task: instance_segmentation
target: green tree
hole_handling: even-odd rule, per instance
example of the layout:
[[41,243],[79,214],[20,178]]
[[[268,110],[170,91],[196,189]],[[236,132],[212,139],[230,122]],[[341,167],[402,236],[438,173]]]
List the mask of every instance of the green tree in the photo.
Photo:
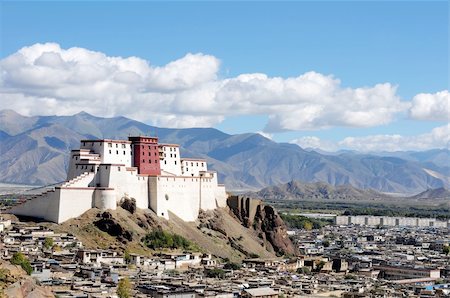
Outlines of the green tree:
[[299,268],[295,271],[299,274],[310,274],[311,272],[311,270],[307,267],[303,267]]
[[233,270],[237,270],[241,268],[241,265],[237,263],[229,262],[224,265],[224,269]]
[[130,281],[127,277],[125,277],[120,280],[117,287],[117,291],[116,292],[119,298],[127,298],[131,297],[131,289],[132,289]]
[[14,253],[10,261],[12,264],[16,265],[20,265],[26,272],[29,276],[31,274],[33,270],[31,265],[29,261],[24,254],[20,252],[15,252],[17,253]]
[[206,276],[210,278],[218,278],[223,279],[225,276],[225,271],[223,269],[217,268],[213,268],[215,269],[210,269],[206,271]]
[[303,225],[303,228],[306,230],[312,230],[313,226],[313,224],[309,221],[305,221]]
[[129,264],[131,260],[131,256],[128,250],[125,250],[124,255],[124,260],[126,264]]
[[449,255],[450,253],[450,246],[449,245],[445,245],[447,246],[444,246],[443,251],[444,254]]
[[44,248],[49,249],[53,247],[54,243],[53,238],[49,237],[46,237],[43,244]]

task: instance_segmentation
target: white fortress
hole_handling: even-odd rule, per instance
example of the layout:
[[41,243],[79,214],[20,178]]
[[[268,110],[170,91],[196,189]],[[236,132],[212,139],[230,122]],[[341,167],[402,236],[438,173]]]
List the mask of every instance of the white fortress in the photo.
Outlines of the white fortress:
[[71,151],[67,180],[63,184],[30,199],[19,205],[14,206],[9,212],[18,215],[35,217],[58,223],[77,217],[90,209],[95,207],[103,210],[110,209],[114,210],[123,198],[134,198],[136,202],[136,207],[142,209],[151,209],[159,216],[169,219],[169,213],[173,213],[185,221],[196,221],[200,210],[208,210],[226,206],[227,195],[224,186],[218,183],[216,171],[208,171],[205,159],[180,158],[179,144],[159,144],[157,138],[140,136],[138,137],[129,137],[129,140],[82,140],[80,149]]

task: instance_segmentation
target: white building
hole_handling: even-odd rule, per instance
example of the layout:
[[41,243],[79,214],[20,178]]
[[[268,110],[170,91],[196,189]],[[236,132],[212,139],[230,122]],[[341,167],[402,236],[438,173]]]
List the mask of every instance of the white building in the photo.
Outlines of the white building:
[[135,198],[137,208],[144,209],[150,208],[159,216],[169,219],[171,212],[185,221],[196,221],[200,210],[210,210],[219,207],[225,207],[227,196],[223,185],[218,184],[216,171],[208,171],[206,160],[198,159],[181,159],[179,145],[173,144],[157,144],[157,138],[145,137],[130,137],[128,141],[122,140],[82,140],[80,149],[71,151],[67,181],[60,186],[36,196],[25,202],[12,208],[11,213],[19,215],[36,217],[59,223],[78,216],[90,209],[95,207],[103,210],[110,209],[114,210],[123,198]]

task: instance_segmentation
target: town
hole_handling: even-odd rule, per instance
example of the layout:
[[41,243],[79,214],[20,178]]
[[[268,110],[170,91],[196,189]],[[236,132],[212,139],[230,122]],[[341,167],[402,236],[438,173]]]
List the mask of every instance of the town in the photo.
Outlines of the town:
[[[55,232],[41,225],[3,219],[0,223],[1,240],[0,245],[1,263],[14,262],[18,259],[26,260],[27,266],[22,266],[40,287],[44,287],[56,297],[303,297],[406,297],[448,297],[450,293],[450,262],[449,249],[450,239],[448,227],[420,226],[371,226],[363,224],[328,225],[318,229],[291,229],[289,233],[300,254],[296,256],[281,256],[270,260],[256,257],[244,259],[241,263],[235,263],[205,253],[169,250],[155,251],[154,255],[139,255],[127,251],[101,250],[88,249],[73,235]],[[8,296],[15,297],[14,291],[18,288],[6,289]],[[122,296],[124,291],[128,291],[128,296]]]

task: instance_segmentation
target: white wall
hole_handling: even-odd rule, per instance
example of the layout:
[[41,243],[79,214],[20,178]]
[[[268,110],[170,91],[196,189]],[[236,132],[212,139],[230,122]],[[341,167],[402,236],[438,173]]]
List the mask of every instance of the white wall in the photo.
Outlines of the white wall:
[[94,153],[100,154],[101,158],[101,163],[118,164],[123,164],[126,166],[131,166],[132,155],[131,150],[131,142],[127,141],[119,140],[109,140],[95,141],[91,142],[84,140],[86,141],[81,141],[80,149],[87,149]]
[[163,158],[160,162],[161,171],[162,170],[168,172],[175,175],[176,176],[180,176],[182,175],[181,168],[181,163],[179,147],[175,145],[168,145],[162,144],[159,146],[163,153]]
[[97,179],[96,184],[102,187],[115,188],[116,202],[120,202],[123,197],[135,198],[137,208],[144,209],[148,209],[149,205],[148,194],[148,184],[146,176],[138,175],[136,168],[113,165],[101,165],[97,174]]
[[206,172],[207,170],[207,164],[206,160],[202,159],[181,159],[181,162],[182,168],[181,168],[183,177],[184,176],[199,176],[201,171],[202,172]]
[[77,217],[81,215],[85,212],[91,209],[94,205],[94,188],[60,188],[59,211],[57,219],[55,222],[60,223],[72,218]]

